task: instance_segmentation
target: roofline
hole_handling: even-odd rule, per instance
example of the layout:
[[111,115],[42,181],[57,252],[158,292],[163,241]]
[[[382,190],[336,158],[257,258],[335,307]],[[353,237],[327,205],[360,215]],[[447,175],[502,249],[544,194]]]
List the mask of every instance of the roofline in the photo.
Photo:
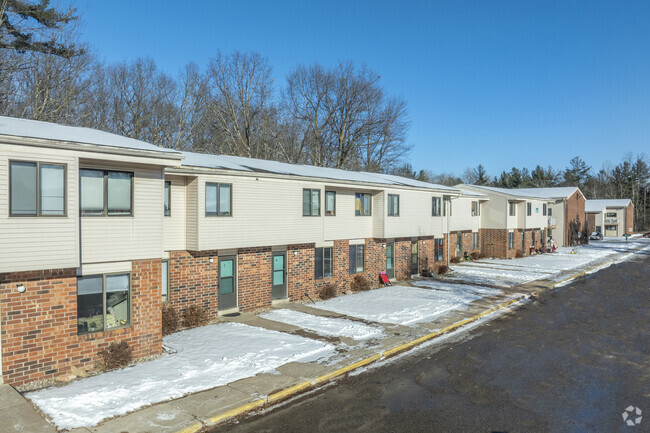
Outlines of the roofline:
[[170,152],[141,149],[137,149],[124,147],[72,141],[28,137],[0,134],[0,141],[9,144],[51,148],[56,149],[76,151],[83,151],[95,153],[113,154],[140,157],[162,159],[167,159],[180,162],[183,158],[183,154],[177,151]]
[[421,187],[409,185],[398,185],[387,183],[377,183],[320,177],[264,172],[245,171],[232,169],[208,167],[201,167],[181,165],[180,167],[166,170],[167,174],[190,175],[212,175],[219,174],[246,177],[260,177],[278,179],[284,179],[301,180],[317,182],[328,182],[349,185],[357,185],[371,187],[375,189],[385,189],[390,188],[437,192],[443,194],[460,196],[462,192],[449,186],[450,189],[444,189]]
[[[492,193],[497,194],[504,196],[513,197],[519,200],[533,199],[538,200],[545,201],[556,200],[551,198],[536,196],[523,196],[515,194],[503,192],[504,191],[496,191],[491,187],[487,187],[475,185],[467,184],[461,184],[463,189],[464,187],[472,188],[476,188],[482,191],[488,191]],[[502,189],[507,189],[506,187]]]

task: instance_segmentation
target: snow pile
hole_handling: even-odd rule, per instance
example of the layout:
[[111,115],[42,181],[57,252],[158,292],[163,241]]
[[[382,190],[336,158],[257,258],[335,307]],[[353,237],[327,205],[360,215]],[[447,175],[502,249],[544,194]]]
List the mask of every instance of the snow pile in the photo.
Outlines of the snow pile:
[[375,322],[405,325],[413,325],[417,323],[431,321],[448,311],[465,307],[471,302],[487,294],[498,293],[498,289],[431,281],[424,284],[431,288],[424,288],[397,286],[391,286],[331,299],[326,301],[317,302],[315,307],[321,309],[330,311]]
[[126,413],[151,404],[180,397],[184,395],[212,388],[263,372],[273,371],[277,367],[292,361],[308,362],[335,354],[334,346],[321,342],[297,336],[236,323],[226,323],[206,326],[176,333],[164,338],[164,344],[177,350],[176,354],[163,356],[155,360],[80,380],[62,387],[44,389],[25,395],[49,416],[59,429],[69,429],[94,425],[107,418]]
[[328,336],[336,336],[349,337],[358,340],[380,337],[384,335],[382,330],[378,327],[372,326],[346,319],[316,316],[289,309],[280,309],[261,314],[260,317],[271,320],[291,324],[309,330],[321,335]]

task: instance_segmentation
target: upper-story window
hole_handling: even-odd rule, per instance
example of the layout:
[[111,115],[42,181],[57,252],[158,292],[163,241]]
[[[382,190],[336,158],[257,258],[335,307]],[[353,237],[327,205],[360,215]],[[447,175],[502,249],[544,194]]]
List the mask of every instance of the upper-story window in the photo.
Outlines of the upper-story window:
[[479,201],[472,201],[471,204],[471,216],[479,216],[480,214],[480,206]]
[[371,194],[367,193],[355,193],[355,216],[371,216],[372,198]]
[[334,191],[326,191],[325,194],[325,215],[328,216],[335,216],[336,214],[336,192]]
[[441,216],[442,212],[442,201],[440,197],[432,197],[432,216]]
[[399,216],[400,212],[399,207],[399,195],[389,194],[388,195],[388,216]]
[[606,215],[607,218],[612,218],[617,216],[617,213],[615,212],[607,212]]
[[320,190],[316,189],[303,189],[303,216],[320,216]]
[[528,202],[527,203],[527,216],[531,216],[532,214],[532,203]]
[[171,182],[169,181],[165,181],[164,184],[164,216],[170,216],[171,214],[170,203],[171,205]]
[[547,214],[548,216],[552,216],[552,208],[548,208],[547,210]]
[[547,214],[547,204],[544,203],[543,206],[543,215],[546,216]]
[[508,202],[508,215],[511,216],[516,216],[516,203],[514,202]]
[[82,216],[131,216],[133,204],[133,172],[128,172],[88,169],[80,169],[81,189],[80,211]]
[[232,216],[232,185],[224,183],[206,183],[206,194],[205,198],[206,216]]
[[56,164],[33,162],[10,161],[10,216],[66,216],[66,165]]

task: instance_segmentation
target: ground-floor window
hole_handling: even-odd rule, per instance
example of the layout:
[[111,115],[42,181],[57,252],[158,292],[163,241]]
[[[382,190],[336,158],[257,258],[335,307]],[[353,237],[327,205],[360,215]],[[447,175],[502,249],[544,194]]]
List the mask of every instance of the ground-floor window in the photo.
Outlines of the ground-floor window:
[[472,235],[472,249],[478,249],[479,247],[479,236],[478,232],[473,232]]
[[508,249],[514,249],[514,232],[509,232],[508,235]]
[[606,231],[615,231],[617,230],[617,226],[615,225],[606,225],[605,228]]
[[442,261],[444,257],[444,246],[443,239],[434,239],[434,261]]
[[362,272],[364,271],[365,263],[365,257],[364,255],[365,249],[364,245],[349,245],[349,273],[352,274]]
[[103,330],[125,326],[130,323],[130,273],[114,274],[77,277],[77,298],[78,334],[103,331]]
[[164,259],[161,263],[161,292],[162,302],[168,302],[169,275],[169,261]]
[[333,247],[327,247],[325,248],[315,248],[315,278],[320,279],[333,276]]

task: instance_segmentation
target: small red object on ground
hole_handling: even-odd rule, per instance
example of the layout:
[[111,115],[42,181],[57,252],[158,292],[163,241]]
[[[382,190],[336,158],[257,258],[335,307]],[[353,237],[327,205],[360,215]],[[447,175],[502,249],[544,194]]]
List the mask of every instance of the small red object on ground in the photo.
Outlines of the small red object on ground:
[[380,278],[381,280],[386,286],[391,285],[390,281],[385,271],[381,271],[383,272],[380,272]]

